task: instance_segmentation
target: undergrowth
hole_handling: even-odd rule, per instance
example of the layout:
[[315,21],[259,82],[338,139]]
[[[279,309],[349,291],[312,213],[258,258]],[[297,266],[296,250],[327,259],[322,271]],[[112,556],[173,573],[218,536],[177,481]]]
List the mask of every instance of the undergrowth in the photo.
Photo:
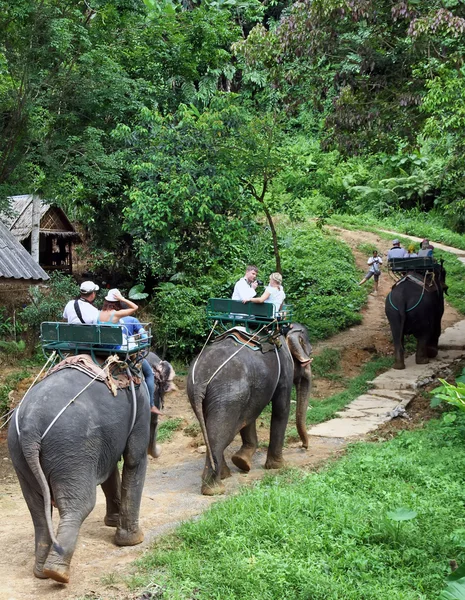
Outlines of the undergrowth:
[[449,560],[465,561],[465,517],[463,507],[465,496],[465,422],[462,416],[461,427],[451,426],[439,421],[430,422],[425,429],[401,432],[397,438],[383,444],[360,443],[350,446],[347,456],[318,473],[289,470],[244,488],[239,495],[216,504],[198,520],[185,523],[172,535],[159,541],[137,564],[138,571],[131,581],[131,587],[143,588],[150,580],[158,583],[158,598],[176,600],[220,598],[224,600],[369,600],[431,600],[443,589]]

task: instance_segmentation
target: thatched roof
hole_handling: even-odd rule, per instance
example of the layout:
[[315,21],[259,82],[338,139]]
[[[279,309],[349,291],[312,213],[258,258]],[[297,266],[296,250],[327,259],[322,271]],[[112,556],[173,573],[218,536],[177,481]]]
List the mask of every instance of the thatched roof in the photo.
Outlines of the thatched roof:
[[0,221],[0,283],[3,278],[33,280],[48,280],[49,276],[39,265],[21,244],[4,225]]
[[[4,218],[5,223],[14,236],[21,241],[25,240],[31,233],[32,229],[33,195],[10,196],[11,213],[6,215]],[[41,201],[40,222],[40,234],[45,235],[51,235],[59,237],[68,237],[80,242],[80,237],[67,217],[63,210]]]

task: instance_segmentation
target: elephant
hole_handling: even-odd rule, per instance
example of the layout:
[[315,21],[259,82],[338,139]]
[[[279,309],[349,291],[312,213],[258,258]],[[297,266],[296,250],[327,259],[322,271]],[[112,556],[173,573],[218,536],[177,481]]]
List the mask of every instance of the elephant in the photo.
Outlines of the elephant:
[[287,329],[286,334],[280,333],[274,350],[263,352],[237,343],[233,338],[222,336],[204,349],[190,367],[187,383],[187,391],[190,403],[199,422],[207,448],[206,460],[202,477],[201,492],[205,495],[224,494],[225,488],[221,480],[232,475],[224,459],[224,451],[239,431],[242,439],[242,447],[232,456],[232,462],[244,472],[250,471],[252,458],[258,446],[256,420],[264,408],[271,402],[272,410],[270,437],[265,469],[281,468],[284,464],[282,453],[286,428],[289,416],[292,385],[296,385],[297,397],[296,419],[298,432],[304,448],[308,449],[308,437],[306,429],[306,416],[311,385],[311,347],[307,330],[302,324],[294,323]]
[[[106,515],[104,521],[107,526],[116,527],[115,544],[125,546],[140,544],[144,536],[139,524],[139,512],[147,462],[147,453],[157,457],[156,435],[158,416],[150,411],[148,392],[145,384],[137,387],[133,398],[132,387],[118,390],[115,397],[103,381],[93,380],[86,374],[74,368],[65,368],[51,373],[31,389],[14,412],[8,433],[8,443],[11,459],[32,518],[35,531],[35,561],[33,572],[37,578],[49,578],[62,583],[69,583],[70,565],[76,545],[80,526],[95,506],[97,485],[101,485],[106,498]],[[52,505],[58,509],[60,518],[56,537],[52,525]],[[169,381],[155,378],[160,395],[164,394]],[[122,455],[124,460],[121,479],[117,465]],[[167,364],[160,360],[161,371],[168,371]]]
[[404,335],[412,334],[417,339],[416,358],[416,364],[426,364],[438,354],[438,342],[441,331],[441,321],[444,311],[444,293],[447,293],[446,272],[441,263],[436,265],[432,273],[424,275],[418,272],[409,272],[393,286],[385,301],[385,312],[391,328],[395,352],[395,362],[392,368],[399,369],[405,369],[404,354]]

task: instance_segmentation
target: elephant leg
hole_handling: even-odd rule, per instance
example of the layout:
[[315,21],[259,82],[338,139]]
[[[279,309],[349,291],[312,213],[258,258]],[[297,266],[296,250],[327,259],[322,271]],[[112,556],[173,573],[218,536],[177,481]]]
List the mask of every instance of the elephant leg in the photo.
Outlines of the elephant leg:
[[224,456],[224,454],[222,458],[221,475],[221,480],[232,477],[231,472],[225,460]]
[[122,490],[119,521],[115,537],[115,543],[120,546],[130,546],[138,544],[142,542],[144,538],[144,534],[139,526],[139,519],[140,507],[147,463],[147,455],[145,451],[134,460],[132,459],[130,453],[124,455],[124,460],[122,480]]
[[225,491],[225,487],[221,480],[230,475],[230,471],[224,460],[224,450],[232,440],[230,439],[223,440],[225,439],[217,440],[214,436],[212,441],[210,438],[210,445],[211,451],[214,461],[216,461],[216,467],[215,469],[211,463],[209,452],[207,451],[205,466],[202,475],[201,494],[211,496],[223,494]]
[[82,523],[95,506],[96,496],[96,485],[91,485],[89,481],[86,485],[82,485],[79,490],[79,494],[76,494],[76,488],[70,488],[69,483],[62,495],[58,489],[55,499],[60,515],[60,520],[56,537],[61,548],[60,552],[52,546],[44,566],[43,571],[44,575],[60,583],[69,583],[70,563],[76,547],[79,531]]
[[47,578],[43,571],[44,565],[51,547],[51,540],[46,522],[44,510],[44,500],[42,494],[30,485],[30,480],[26,479],[20,471],[17,471],[18,478],[21,486],[22,492],[30,512],[34,526],[35,536],[35,563],[33,569],[34,576],[41,579]]
[[422,336],[417,339],[416,358],[416,364],[425,364],[429,363],[427,344],[428,344],[428,336]]
[[112,527],[118,527],[121,499],[121,480],[117,466],[113,472],[106,481],[101,484],[102,489],[105,495],[106,501],[106,514],[104,520],[105,525]]
[[394,355],[395,361],[393,367],[394,369],[401,370],[405,369],[404,354],[404,335],[397,337],[396,335],[394,338]]
[[231,459],[235,466],[243,471],[248,472],[251,470],[252,458],[258,446],[258,439],[256,429],[256,421],[254,421],[248,425],[247,425],[240,430],[240,434],[242,439],[242,445],[238,452],[233,455]]
[[288,422],[290,407],[290,399],[291,389],[283,389],[280,391],[278,390],[272,400],[272,414],[270,432],[270,438],[265,466],[265,469],[278,469],[285,465],[282,455],[286,427]]

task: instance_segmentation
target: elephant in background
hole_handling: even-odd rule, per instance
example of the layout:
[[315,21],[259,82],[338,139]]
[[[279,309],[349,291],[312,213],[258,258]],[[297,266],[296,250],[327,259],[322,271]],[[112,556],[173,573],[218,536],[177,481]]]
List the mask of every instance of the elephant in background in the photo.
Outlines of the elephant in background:
[[441,321],[444,311],[444,293],[447,293],[446,272],[442,265],[435,265],[434,273],[425,277],[418,273],[409,273],[394,285],[385,302],[385,312],[391,328],[395,353],[394,369],[405,369],[404,354],[404,335],[412,334],[417,339],[416,358],[416,364],[427,364],[430,358],[436,357],[438,353],[438,342],[441,332]]
[[258,446],[256,420],[267,404],[272,403],[270,438],[265,468],[274,469],[283,466],[282,452],[289,415],[292,385],[296,385],[297,397],[296,419],[298,432],[304,448],[308,448],[308,437],[306,429],[306,416],[311,385],[311,347],[306,327],[296,323],[289,328],[286,335],[280,334],[275,350],[263,352],[240,346],[229,336],[206,347],[193,363],[188,374],[187,391],[191,405],[200,424],[207,448],[206,460],[202,478],[201,492],[205,495],[223,494],[224,486],[221,480],[231,475],[224,458],[224,451],[239,431],[242,439],[242,447],[232,456],[232,461],[240,470],[250,471],[252,458]]
[[[123,546],[135,545],[142,542],[144,536],[139,524],[139,511],[147,464],[147,453],[157,457],[156,434],[158,422],[157,415],[150,412],[149,399],[146,386],[140,385],[133,396],[131,388],[119,390],[115,398],[102,381],[91,381],[89,376],[74,368],[66,368],[52,373],[32,388],[13,414],[8,433],[8,443],[11,458],[33,521],[35,532],[35,562],[33,573],[37,578],[50,578],[62,583],[68,583],[70,564],[76,545],[80,526],[95,506],[97,485],[101,484],[106,498],[105,525],[116,527],[115,544]],[[170,382],[159,378],[171,371],[164,361],[159,361],[161,366],[156,386],[162,396]],[[56,537],[53,529],[52,506],[58,508],[60,519]],[[121,455],[124,460],[121,480],[118,467]]]

